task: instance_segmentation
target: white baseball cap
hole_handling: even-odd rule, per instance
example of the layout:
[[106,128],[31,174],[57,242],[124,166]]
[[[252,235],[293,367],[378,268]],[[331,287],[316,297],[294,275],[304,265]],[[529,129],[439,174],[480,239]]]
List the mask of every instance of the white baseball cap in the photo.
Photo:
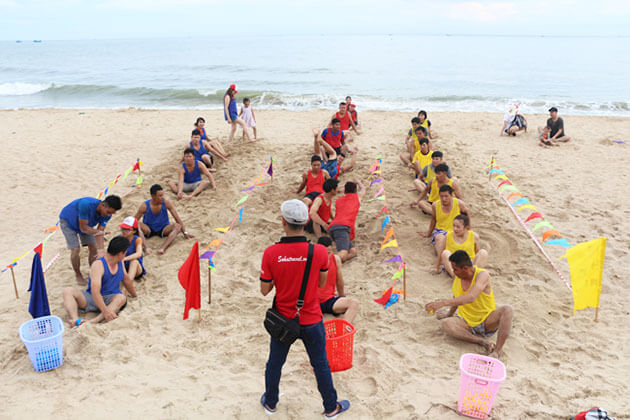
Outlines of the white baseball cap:
[[292,199],[286,201],[282,203],[281,208],[281,213],[283,218],[289,223],[294,224],[303,225],[307,223],[309,217],[308,210],[307,206],[301,201],[297,199]]

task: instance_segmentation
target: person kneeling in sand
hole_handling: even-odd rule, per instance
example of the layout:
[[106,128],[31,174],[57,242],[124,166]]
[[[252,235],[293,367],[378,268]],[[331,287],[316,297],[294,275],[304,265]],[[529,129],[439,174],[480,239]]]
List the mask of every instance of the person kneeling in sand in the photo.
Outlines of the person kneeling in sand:
[[[179,233],[182,232],[185,239],[194,238],[194,236],[186,231],[184,224],[170,200],[165,198],[163,188],[158,184],[154,184],[150,189],[151,198],[140,205],[135,217],[139,221],[141,217],[143,222],[139,222],[139,231],[140,237],[145,245],[147,255],[151,254],[151,250],[146,242],[145,237],[150,238],[153,236],[166,237],[166,239],[157,253],[162,255],[171,244]],[[177,223],[170,224],[168,213],[169,211]]]
[[92,319],[90,323],[98,323],[104,320],[108,322],[118,317],[117,313],[126,306],[127,299],[120,289],[121,281],[132,297],[137,297],[132,280],[127,274],[123,262],[129,243],[127,239],[119,236],[112,239],[109,244],[105,256],[98,259],[91,265],[87,289],[83,291],[70,287],[64,289],[63,294],[64,306],[70,318],[70,324],[77,327],[85,321],[79,317],[79,310],[83,313],[90,312],[100,312],[98,316]]
[[[211,185],[213,190],[217,189],[214,179],[203,162],[195,159],[195,151],[191,148],[185,149],[183,159],[184,161],[179,169],[177,181],[171,180],[168,184],[172,191],[176,194],[178,199],[184,198],[188,200],[194,197]],[[202,173],[208,178],[208,181],[202,181]],[[192,193],[190,195],[186,194],[188,192]]]
[[[329,257],[327,279],[325,285],[318,289],[321,310],[323,314],[341,315],[341,318],[351,323],[354,319],[359,309],[359,300],[345,296],[344,283],[341,267],[342,263],[340,257],[332,253],[332,240],[328,237],[320,237],[317,243],[327,248]],[[335,296],[335,287],[338,294]]]
[[484,249],[479,249],[479,237],[477,233],[470,230],[470,220],[468,216],[464,214],[459,214],[454,218],[452,231],[448,231],[445,238],[445,242],[443,241],[436,242],[436,247],[439,246],[436,250],[437,255],[435,266],[431,272],[438,274],[441,272],[440,266],[443,265],[444,269],[450,277],[454,277],[454,273],[449,260],[450,255],[458,250],[462,250],[466,251],[475,266],[482,268],[487,264],[488,252]]
[[[489,356],[497,358],[501,356],[502,349],[510,333],[512,323],[513,311],[510,306],[502,306],[497,309],[491,284],[489,272],[474,266],[466,251],[458,250],[449,257],[455,276],[452,287],[453,298],[434,301],[424,306],[427,312],[432,313],[443,307],[450,306],[449,312],[439,311],[436,315],[437,319],[441,320],[441,328],[449,335],[460,340],[479,344],[486,348]],[[492,343],[487,339],[499,331],[496,344]]]

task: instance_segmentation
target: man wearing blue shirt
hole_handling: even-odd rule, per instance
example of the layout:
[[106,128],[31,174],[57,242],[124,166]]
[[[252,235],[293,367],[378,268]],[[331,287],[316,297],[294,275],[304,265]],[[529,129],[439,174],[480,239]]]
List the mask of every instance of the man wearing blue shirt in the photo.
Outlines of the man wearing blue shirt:
[[88,246],[90,266],[97,257],[97,253],[104,254],[104,244],[105,226],[113,214],[122,207],[121,199],[115,195],[107,196],[103,201],[90,197],[79,198],[73,201],[63,208],[59,216],[59,226],[65,237],[67,246],[71,251],[71,262],[78,285],[86,285],[87,283],[81,273],[80,268],[80,246]]

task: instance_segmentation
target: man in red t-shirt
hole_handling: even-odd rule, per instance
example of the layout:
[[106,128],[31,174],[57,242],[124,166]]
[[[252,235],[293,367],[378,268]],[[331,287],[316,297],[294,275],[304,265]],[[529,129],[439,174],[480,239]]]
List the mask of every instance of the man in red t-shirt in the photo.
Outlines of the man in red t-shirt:
[[337,199],[335,203],[335,215],[329,226],[328,232],[332,239],[335,243],[338,254],[343,263],[350,259],[356,257],[357,253],[356,249],[351,241],[355,238],[355,222],[360,206],[360,200],[365,193],[365,189],[359,179],[354,182],[347,182],[344,187],[345,195]]
[[[318,289],[321,312],[336,315],[341,315],[341,318],[347,320],[351,324],[358,311],[359,305],[359,301],[354,298],[346,297],[341,267],[342,263],[340,257],[332,253],[332,241],[328,236],[323,236],[318,239],[318,244],[325,246],[327,248],[329,257],[329,267],[326,284]],[[335,288],[339,294],[335,296]]]
[[355,131],[358,135],[360,133],[354,122],[351,117],[350,113],[347,110],[347,106],[345,102],[341,102],[339,105],[339,111],[334,114],[331,118],[328,127],[332,127],[332,120],[336,118],[340,120],[340,126],[341,130],[343,130],[346,135],[348,135],[347,131],[351,129]]
[[[297,304],[308,253],[308,242],[304,234],[304,225],[308,219],[308,209],[301,201],[295,199],[284,202],[281,207],[283,229],[286,235],[277,243],[267,248],[263,254],[260,277],[260,292],[265,296],[275,288],[274,307],[282,315],[291,319],[297,315]],[[325,417],[334,417],[349,408],[350,404],[347,400],[337,401],[337,396],[326,354],[326,335],[319,304],[318,287],[326,282],[328,266],[328,256],[325,248],[320,245],[315,245],[304,298],[304,303],[299,313],[300,335],[308,354],[323,401]],[[268,414],[274,413],[278,402],[281,371],[291,346],[271,338],[269,355],[265,372],[265,393],[261,396],[260,403]]]
[[323,184],[325,180],[330,178],[329,174],[326,170],[322,169],[322,158],[318,155],[313,155],[311,159],[311,169],[304,172],[302,176],[302,181],[296,192],[298,195],[306,186],[306,194],[302,200],[306,206],[310,206],[312,202],[319,194],[323,193]]

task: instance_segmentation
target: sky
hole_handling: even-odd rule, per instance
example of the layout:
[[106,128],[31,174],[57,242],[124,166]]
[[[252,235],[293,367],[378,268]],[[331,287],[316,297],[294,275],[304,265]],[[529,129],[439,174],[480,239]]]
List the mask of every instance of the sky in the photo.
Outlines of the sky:
[[29,40],[185,37],[226,35],[413,34],[543,35],[570,36],[630,36],[630,2],[623,0],[561,0],[499,1],[415,0],[129,0],[0,0],[0,40]]

